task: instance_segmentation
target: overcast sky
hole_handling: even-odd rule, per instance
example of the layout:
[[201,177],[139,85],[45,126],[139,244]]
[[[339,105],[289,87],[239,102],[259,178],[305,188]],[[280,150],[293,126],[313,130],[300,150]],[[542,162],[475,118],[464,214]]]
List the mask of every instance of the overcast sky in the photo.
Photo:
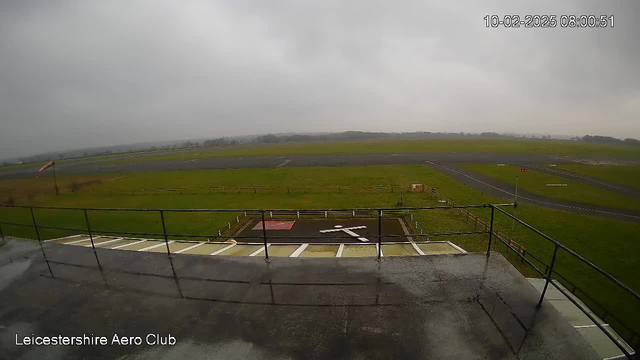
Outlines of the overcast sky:
[[[579,135],[592,134],[640,138],[640,5],[638,1],[521,1],[435,1],[317,0],[313,1],[111,0],[0,0],[0,158],[85,147],[153,141],[282,132],[342,131],[347,130],[380,131],[520,132]],[[486,28],[483,17],[488,14],[574,14],[615,15],[614,29],[527,29]]]

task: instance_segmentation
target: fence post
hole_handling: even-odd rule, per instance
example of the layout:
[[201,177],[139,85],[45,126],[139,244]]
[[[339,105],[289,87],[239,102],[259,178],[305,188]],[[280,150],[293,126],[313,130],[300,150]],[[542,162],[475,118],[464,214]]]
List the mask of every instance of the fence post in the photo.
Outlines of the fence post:
[[382,229],[382,210],[379,209],[378,212],[378,252],[377,257],[379,261],[381,258],[381,249]]
[[[492,237],[493,233],[494,215],[494,211],[495,209],[493,205],[491,205],[491,217],[489,234],[488,247],[487,252],[487,256],[489,256],[491,248]],[[485,228],[486,230],[486,225]]]
[[265,214],[264,210],[261,210],[262,226],[263,235],[265,255],[265,260],[268,261],[269,259],[268,251],[267,236],[266,231]]
[[166,228],[164,216],[164,212],[163,210],[159,210],[162,224],[164,238],[168,256],[170,257],[171,254],[168,242],[168,238]]
[[549,270],[546,277],[545,285],[542,292],[541,296],[537,305],[537,308],[541,306],[547,289],[553,273],[553,270],[556,259],[559,246],[556,243],[555,246],[554,251],[551,263],[549,267]]
[[30,207],[30,211],[35,230],[37,237],[38,242],[40,246],[44,259],[46,263],[51,276],[52,278],[53,276],[52,271],[41,242],[41,239],[37,225],[35,217],[33,210],[33,207]]

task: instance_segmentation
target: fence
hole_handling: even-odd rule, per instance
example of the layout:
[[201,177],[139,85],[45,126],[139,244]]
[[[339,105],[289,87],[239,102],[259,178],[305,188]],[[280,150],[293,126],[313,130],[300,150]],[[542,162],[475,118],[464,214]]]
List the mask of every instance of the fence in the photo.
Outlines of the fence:
[[[269,243],[265,222],[266,218],[276,216],[314,216],[323,215],[327,217],[331,214],[337,216],[375,216],[377,220],[377,258],[381,259],[382,237],[405,237],[409,239],[425,239],[430,236],[488,234],[487,256],[490,256],[494,237],[509,248],[542,277],[546,280],[537,306],[541,306],[549,285],[553,286],[570,300],[608,336],[628,358],[633,359],[634,349],[638,348],[639,338],[635,330],[627,322],[612,314],[610,310],[598,304],[607,313],[602,316],[616,320],[612,326],[631,349],[629,349],[589,311],[595,309],[586,309],[566,291],[570,288],[569,292],[585,299],[586,292],[580,290],[556,271],[559,251],[569,256],[608,281],[610,285],[624,292],[627,300],[635,303],[635,308],[640,307],[640,295],[630,288],[594,264],[557,241],[501,208],[515,204],[485,204],[483,205],[457,205],[426,207],[348,209],[276,209],[272,210],[218,209],[182,209],[178,210],[160,209],[121,209],[38,207],[7,205],[0,205],[5,208],[17,208],[28,209],[32,220],[32,224],[14,223],[0,220],[0,235],[4,239],[1,225],[26,226],[34,229],[50,275],[54,277],[50,264],[55,262],[49,261],[43,246],[39,229],[53,229],[88,233],[97,264],[101,268],[93,237],[97,234],[109,234],[151,236],[163,239],[170,260],[172,255],[169,245],[169,237],[210,238],[214,237],[231,238],[220,231],[216,234],[210,235],[178,234],[167,232],[165,213],[230,213],[257,216],[262,220],[261,237],[241,237],[245,239],[260,238],[264,247],[265,260],[269,260]],[[420,233],[399,235],[383,235],[382,220],[384,215],[410,214],[411,211],[422,210],[468,210],[470,209],[490,209],[491,214],[488,226],[484,226],[480,231],[441,233],[426,234],[420,227]],[[494,220],[496,211],[512,219],[553,245],[553,255],[549,264],[525,251],[517,251],[494,231]],[[89,214],[97,211],[122,212],[136,212],[157,213],[159,222],[162,226],[162,233],[124,232],[92,229]],[[86,227],[81,229],[46,226],[38,225],[33,209],[50,209],[82,212]],[[531,260],[544,265],[544,271]],[[594,299],[587,296],[588,302],[597,304]],[[560,279],[560,284],[553,280],[554,276]],[[315,236],[304,236],[305,240]],[[287,238],[301,238],[298,236],[291,236]],[[561,283],[569,285],[566,289]],[[239,216],[235,219],[239,223]]]
[[255,194],[260,193],[307,193],[330,192],[338,193],[345,192],[388,192],[392,193],[397,192],[404,192],[417,191],[409,186],[395,185],[374,185],[352,186],[306,186],[302,185],[296,186],[225,186],[221,185],[196,187],[147,188],[131,189],[92,189],[89,194],[94,195],[185,195],[225,193],[251,193]]

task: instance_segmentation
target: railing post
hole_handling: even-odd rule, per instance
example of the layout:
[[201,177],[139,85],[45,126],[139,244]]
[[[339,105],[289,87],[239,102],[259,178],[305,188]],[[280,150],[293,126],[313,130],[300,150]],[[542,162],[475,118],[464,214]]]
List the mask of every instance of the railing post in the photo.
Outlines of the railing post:
[[269,261],[268,249],[267,238],[266,229],[265,218],[265,214],[264,210],[261,210],[262,227],[265,252],[265,260]]
[[556,243],[555,246],[553,255],[546,278],[545,286],[544,287],[541,296],[537,305],[537,308],[541,306],[547,289],[553,273],[553,270],[556,259],[559,246]]
[[493,205],[491,205],[491,215],[490,226],[488,243],[487,256],[491,255],[490,254],[492,239],[493,232],[494,216],[494,211],[495,209]]
[[382,229],[382,210],[380,209],[378,209],[378,236],[378,250],[377,259],[380,260],[381,258],[381,249]]
[[35,230],[37,237],[38,242],[40,246],[44,259],[46,263],[51,276],[52,278],[53,276],[52,271],[50,265],[46,256],[46,254],[42,245],[41,239],[38,228],[33,209],[33,207],[30,207],[30,211]]
[[89,234],[92,247],[96,261],[100,270],[102,271],[102,267],[98,257],[93,238],[88,217],[88,213],[86,209],[83,209],[85,219],[87,227],[88,234]]
[[170,257],[171,254],[168,242],[168,238],[166,228],[164,216],[164,212],[163,210],[159,210],[162,224],[164,238],[168,256]]
[[95,245],[93,239],[92,232],[90,226],[90,224],[88,218],[87,210],[85,209],[83,209],[83,211],[87,227],[88,235],[90,236],[90,240],[92,247],[92,248],[95,252]]

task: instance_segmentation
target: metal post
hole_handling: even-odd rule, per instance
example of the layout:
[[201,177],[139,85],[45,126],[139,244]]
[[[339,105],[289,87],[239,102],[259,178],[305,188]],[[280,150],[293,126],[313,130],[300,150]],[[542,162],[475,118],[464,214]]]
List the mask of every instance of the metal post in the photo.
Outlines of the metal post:
[[382,210],[379,209],[378,212],[378,253],[377,257],[379,261],[381,258],[381,249],[382,229]]
[[53,276],[52,271],[44,250],[42,244],[41,239],[37,225],[33,209],[33,207],[30,207],[30,211],[35,230],[37,237],[38,242],[40,246],[44,259],[46,263],[51,276],[52,278]]
[[162,210],[158,211],[160,212],[161,219],[163,231],[165,242],[166,247],[168,256],[170,257],[171,254],[168,242],[168,238],[166,228],[164,216],[164,211]]
[[266,228],[265,219],[265,215],[264,210],[261,210],[262,226],[263,236],[265,252],[265,260],[269,260],[268,250],[267,239]]
[[552,274],[553,274],[553,270],[556,259],[559,246],[556,243],[555,246],[554,251],[551,263],[546,278],[545,286],[544,287],[541,296],[537,305],[537,308],[541,306],[547,289],[548,285],[551,280]]
[[489,239],[488,243],[487,256],[491,255],[490,254],[492,239],[493,231],[494,217],[494,213],[495,209],[493,205],[491,207],[491,217],[489,235]]
[[90,224],[88,218],[87,210],[85,209],[83,210],[87,228],[88,234],[89,234],[92,247],[92,248],[95,252],[95,245],[93,239],[92,232],[90,226]]
[[101,263],[100,262],[98,257],[93,239],[92,233],[89,222],[87,210],[83,209],[85,219],[87,227],[88,234],[89,234],[92,247],[96,261],[100,270],[102,271]]
[[59,189],[57,183],[56,175],[55,170],[55,162],[54,160],[53,167],[53,172],[54,184],[56,196],[60,195],[59,194]]

